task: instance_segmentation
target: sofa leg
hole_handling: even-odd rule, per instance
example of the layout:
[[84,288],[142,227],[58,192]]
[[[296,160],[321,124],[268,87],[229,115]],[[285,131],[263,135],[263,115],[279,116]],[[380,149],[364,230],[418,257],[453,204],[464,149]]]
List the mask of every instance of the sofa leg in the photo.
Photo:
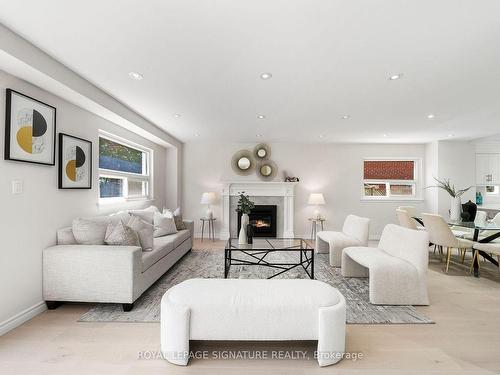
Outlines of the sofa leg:
[[45,301],[46,304],[48,309],[51,310],[53,310],[57,308],[63,304],[63,302],[61,301]]
[[134,303],[129,303],[131,304],[125,303],[121,305],[123,306],[122,307],[124,312],[128,312],[132,310],[134,306]]

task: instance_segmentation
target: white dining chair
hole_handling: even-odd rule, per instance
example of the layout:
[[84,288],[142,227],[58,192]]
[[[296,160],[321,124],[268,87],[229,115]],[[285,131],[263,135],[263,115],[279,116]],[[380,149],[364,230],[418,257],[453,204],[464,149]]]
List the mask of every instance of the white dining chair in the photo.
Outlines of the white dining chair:
[[472,272],[473,268],[474,262],[477,258],[479,265],[479,250],[488,253],[493,256],[496,256],[499,264],[499,272],[500,270],[500,242],[498,242],[492,241],[494,242],[485,243],[475,242],[473,245],[474,253],[472,261],[470,268],[470,272]]
[[408,211],[400,208],[398,208],[397,210],[396,208],[396,213],[400,226],[410,229],[417,230],[417,228],[416,221],[409,215]]
[[462,256],[462,263],[464,260],[466,250],[472,250],[473,246],[473,241],[467,239],[454,237],[455,236],[445,220],[439,215],[423,213],[422,216],[425,227],[429,233],[430,237],[430,241],[432,243],[446,248],[446,265],[445,272],[448,273],[452,250],[456,248],[460,256]]

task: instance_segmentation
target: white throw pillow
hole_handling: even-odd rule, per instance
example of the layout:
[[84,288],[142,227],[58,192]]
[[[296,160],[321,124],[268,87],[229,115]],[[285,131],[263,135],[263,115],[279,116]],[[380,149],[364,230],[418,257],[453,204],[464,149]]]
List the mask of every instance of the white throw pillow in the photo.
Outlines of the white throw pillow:
[[141,219],[137,216],[132,215],[127,225],[129,227],[133,229],[137,234],[143,251],[147,252],[148,251],[152,251],[153,249],[154,226],[148,223]]
[[126,211],[120,211],[116,213],[114,213],[109,215],[110,221],[111,223],[112,221],[115,225],[118,221],[121,221],[123,223],[127,223],[130,218],[130,214]]
[[163,215],[166,215],[174,218],[177,231],[187,229],[186,225],[184,223],[181,210],[182,209],[178,208],[174,211],[173,212],[169,209],[164,208],[163,213]]
[[177,233],[177,229],[175,223],[175,221],[173,217],[166,214],[154,213],[154,237],[159,237],[171,234]]
[[125,225],[120,221],[108,224],[107,234],[104,242],[108,245],[125,246],[140,246],[140,243],[138,235],[133,229]]
[[128,211],[131,214],[129,215],[134,215],[145,221],[145,222],[150,224],[153,225],[154,217],[154,212],[151,210],[132,210]]
[[73,220],[72,224],[72,228],[73,234],[75,239],[78,244],[91,245],[100,245],[104,244],[104,240],[108,223],[109,223],[109,217],[105,216],[100,217],[78,218]]
[[159,213],[160,211],[156,206],[152,205],[144,209],[144,211],[154,212],[158,212]]

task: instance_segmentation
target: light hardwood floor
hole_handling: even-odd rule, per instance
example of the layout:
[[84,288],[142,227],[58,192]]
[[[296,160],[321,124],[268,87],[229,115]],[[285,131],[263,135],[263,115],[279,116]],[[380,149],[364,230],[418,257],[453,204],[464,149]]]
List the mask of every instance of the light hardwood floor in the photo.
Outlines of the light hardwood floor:
[[[437,323],[429,325],[347,325],[347,351],[363,353],[363,358],[356,361],[346,360],[327,368],[319,368],[314,359],[284,360],[224,360],[218,359],[192,360],[187,368],[171,365],[160,359],[140,359],[141,352],[156,353],[159,348],[159,325],[155,323],[77,323],[78,319],[90,306],[82,304],[67,304],[54,311],[47,311],[0,338],[0,374],[233,374],[366,374],[477,374],[500,373],[500,278],[496,269],[489,266],[487,272],[483,267],[483,278],[470,277],[463,265],[453,265],[448,276],[442,272],[443,264],[433,256],[428,276],[428,286],[432,306],[418,308]],[[203,351],[238,349],[250,351],[265,349],[269,352],[283,350],[305,350],[311,356],[315,346],[314,342],[280,343],[240,343],[194,342],[191,349]],[[223,242],[196,241],[195,248],[221,250]]]

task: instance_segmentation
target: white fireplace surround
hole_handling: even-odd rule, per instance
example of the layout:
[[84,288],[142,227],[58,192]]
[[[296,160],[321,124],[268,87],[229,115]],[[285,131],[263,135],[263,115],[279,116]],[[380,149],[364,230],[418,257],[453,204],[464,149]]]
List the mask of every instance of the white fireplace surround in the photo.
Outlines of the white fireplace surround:
[[283,223],[282,233],[285,238],[294,238],[294,188],[297,183],[291,182],[262,182],[258,181],[246,182],[239,181],[237,182],[223,182],[223,189],[221,194],[222,200],[222,227],[220,233],[220,240],[227,240],[230,236],[230,222],[231,218],[230,207],[231,206],[230,199],[231,196],[238,196],[238,193],[244,191],[246,195],[257,197],[283,197],[284,202]]

